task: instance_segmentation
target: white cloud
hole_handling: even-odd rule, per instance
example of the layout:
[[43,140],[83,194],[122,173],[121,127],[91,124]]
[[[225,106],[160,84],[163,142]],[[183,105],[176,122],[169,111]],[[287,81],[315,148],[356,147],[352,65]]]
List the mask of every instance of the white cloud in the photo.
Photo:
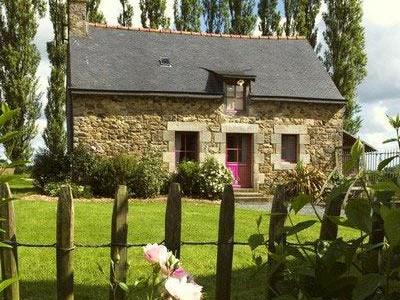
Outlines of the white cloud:
[[370,23],[374,26],[385,26],[383,27],[400,25],[400,19],[398,14],[400,10],[400,0],[364,0],[363,2],[364,16],[366,21]]

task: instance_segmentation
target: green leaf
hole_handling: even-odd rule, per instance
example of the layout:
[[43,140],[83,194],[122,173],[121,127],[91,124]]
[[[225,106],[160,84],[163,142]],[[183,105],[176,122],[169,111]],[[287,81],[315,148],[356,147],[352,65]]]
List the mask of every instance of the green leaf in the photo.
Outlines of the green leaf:
[[392,181],[385,181],[383,182],[379,182],[372,186],[373,189],[377,191],[391,191],[397,193],[399,193],[400,191],[400,186],[399,186],[395,183]]
[[302,231],[314,225],[314,224],[318,222],[315,220],[308,220],[296,224],[296,225],[290,227],[286,226],[284,227],[284,231],[285,231],[287,236],[290,236]]
[[352,300],[363,300],[367,298],[375,292],[376,290],[380,285],[383,279],[384,279],[382,275],[374,273],[370,273],[372,274],[367,274],[362,277],[359,281],[355,287],[353,291],[353,295]]
[[14,283],[18,281],[18,277],[12,277],[14,278],[7,279],[1,282],[0,283],[0,292],[1,292],[9,286]]
[[4,126],[5,123],[16,116],[19,112],[19,109],[12,110],[6,109],[3,106],[2,108],[2,114],[0,116],[0,127]]
[[380,171],[384,169],[387,165],[391,163],[391,161],[398,157],[397,154],[396,156],[390,157],[381,161],[378,166],[378,170]]
[[313,198],[309,195],[305,194],[300,194],[291,201],[291,209],[293,209],[296,214],[303,208],[306,204],[311,203],[312,199]]
[[381,216],[384,222],[384,226],[385,234],[388,240],[391,247],[395,247],[400,245],[400,236],[399,232],[400,224],[400,209],[391,208],[385,207],[387,206],[382,206],[380,210]]
[[260,227],[262,220],[262,215],[259,215],[259,216],[256,221],[257,227],[258,229]]
[[345,211],[347,218],[348,223],[352,226],[367,233],[371,233],[372,229],[372,209],[371,205],[367,199],[359,198],[351,199],[345,207]]
[[265,243],[264,235],[262,234],[252,234],[248,239],[249,247],[250,245],[251,250],[255,250],[258,246],[264,245]]
[[254,261],[257,266],[261,266],[263,262],[262,259],[262,257],[261,256],[257,256],[253,258]]
[[353,145],[350,152],[351,158],[354,161],[358,161],[361,157],[364,151],[364,146],[360,139],[357,139],[357,140]]
[[12,246],[8,244],[1,242],[0,243],[0,248],[12,248]]
[[288,294],[284,295],[281,295],[277,297],[273,298],[273,300],[294,300],[298,299],[293,296]]
[[399,140],[396,138],[392,138],[388,139],[382,142],[384,144],[393,142],[397,142]]
[[128,292],[129,289],[127,285],[123,282],[118,282],[118,286],[123,290],[126,292]]
[[16,137],[21,135],[23,133],[18,131],[12,131],[14,132],[9,132],[2,136],[0,136],[0,144],[2,144]]

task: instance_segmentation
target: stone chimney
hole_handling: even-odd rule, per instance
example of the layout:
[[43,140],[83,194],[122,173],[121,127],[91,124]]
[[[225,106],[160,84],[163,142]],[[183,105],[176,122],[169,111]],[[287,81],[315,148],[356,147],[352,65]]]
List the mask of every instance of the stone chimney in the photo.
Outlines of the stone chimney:
[[69,32],[70,36],[83,37],[87,36],[88,32],[87,12],[86,9],[86,0],[69,0]]

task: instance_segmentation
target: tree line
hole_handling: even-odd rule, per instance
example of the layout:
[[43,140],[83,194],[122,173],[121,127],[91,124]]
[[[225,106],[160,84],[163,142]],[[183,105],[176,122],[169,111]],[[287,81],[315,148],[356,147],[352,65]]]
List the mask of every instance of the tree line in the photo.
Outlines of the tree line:
[[[205,31],[210,33],[251,34],[257,26],[263,36],[305,36],[312,47],[318,52],[323,63],[339,90],[346,99],[345,122],[345,129],[354,134],[361,128],[360,107],[357,101],[357,88],[366,75],[366,61],[364,29],[362,25],[362,0],[356,0],[257,0],[218,0],[174,0],[174,26],[177,30],[196,31]],[[8,104],[11,109],[19,108],[20,112],[17,118],[7,123],[3,131],[22,130],[22,134],[5,144],[5,153],[10,160],[28,160],[32,154],[31,142],[37,133],[36,122],[41,113],[41,94],[39,90],[37,72],[41,56],[34,42],[37,32],[39,19],[44,17],[47,3],[53,28],[53,40],[47,43],[47,52],[51,67],[47,96],[47,103],[43,110],[48,123],[43,134],[46,150],[56,155],[64,155],[66,150],[65,109],[66,95],[67,7],[66,0],[0,0],[0,100]],[[139,0],[141,25],[146,28],[167,28],[171,26],[170,20],[166,14],[167,0]],[[122,9],[117,21],[123,26],[131,26],[135,12],[129,0],[112,0],[120,3]],[[106,23],[106,18],[99,8],[101,0],[88,0],[87,5],[88,21],[99,23]],[[318,28],[315,21],[321,9],[322,1],[326,4],[327,9],[323,13],[323,18],[326,28],[323,34],[324,46],[317,42]]]

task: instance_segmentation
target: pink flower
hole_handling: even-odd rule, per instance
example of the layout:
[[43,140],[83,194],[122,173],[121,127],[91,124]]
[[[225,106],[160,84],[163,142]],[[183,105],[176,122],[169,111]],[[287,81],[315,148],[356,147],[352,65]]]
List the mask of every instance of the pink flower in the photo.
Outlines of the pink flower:
[[146,260],[151,264],[157,264],[164,265],[168,258],[168,252],[167,248],[163,245],[153,244],[148,244],[143,248],[144,250],[144,255]]
[[186,276],[180,279],[176,278],[170,277],[165,281],[165,288],[171,297],[172,296],[175,300],[200,300],[202,296],[202,287],[194,283],[188,283]]
[[185,270],[181,267],[179,267],[173,271],[171,275],[171,276],[175,278],[180,279],[184,277],[187,277],[188,275]]

